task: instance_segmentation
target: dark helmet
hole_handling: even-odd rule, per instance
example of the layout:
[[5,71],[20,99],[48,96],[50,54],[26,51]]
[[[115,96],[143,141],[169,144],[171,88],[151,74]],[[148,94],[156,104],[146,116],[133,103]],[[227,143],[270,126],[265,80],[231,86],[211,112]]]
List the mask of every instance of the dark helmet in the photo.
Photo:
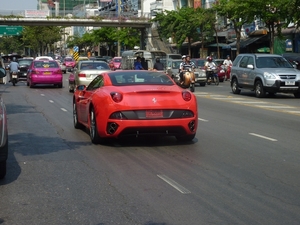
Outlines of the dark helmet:
[[156,62],[160,62],[160,58],[158,56],[156,59]]

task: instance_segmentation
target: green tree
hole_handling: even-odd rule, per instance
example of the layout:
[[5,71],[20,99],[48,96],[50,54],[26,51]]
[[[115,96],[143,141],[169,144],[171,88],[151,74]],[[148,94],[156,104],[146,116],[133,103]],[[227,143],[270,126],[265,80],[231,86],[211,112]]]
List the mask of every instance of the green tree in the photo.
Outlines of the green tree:
[[23,36],[22,40],[24,41],[25,46],[29,47],[30,48],[36,53],[43,55],[48,51],[50,50],[49,47],[53,46],[54,43],[59,41],[61,38],[62,33],[62,29],[61,27],[53,26],[25,26],[23,29],[23,33],[22,31]]
[[274,53],[274,45],[275,33],[277,32],[278,37],[279,37],[283,36],[281,34],[282,26],[289,17],[288,5],[290,4],[290,0],[267,0],[263,1],[259,0],[251,0],[255,6],[255,13],[257,17],[264,21],[268,29],[269,33],[268,32],[269,37],[270,49],[270,53]]
[[[254,19],[256,14],[255,10],[256,6],[253,1],[255,1],[256,0],[242,0],[244,1],[236,0],[219,0],[213,6],[213,7],[217,12],[218,16],[220,16],[224,17],[228,19],[232,22],[234,29],[236,33],[236,39],[237,55],[239,54],[240,50],[240,45],[241,33],[243,25],[253,22]],[[261,1],[262,0],[258,0],[256,1]]]
[[1,51],[5,54],[17,53],[21,55],[23,54],[24,46],[24,45],[21,39],[22,39],[22,36],[4,36],[0,38],[0,47]]
[[170,11],[166,10],[162,13],[158,13],[152,21],[157,22],[159,35],[163,38],[167,38],[172,37],[179,48],[182,46],[183,42],[188,41],[188,52],[191,56],[191,42],[199,40],[199,35],[197,31],[199,24],[195,20],[194,16],[191,16],[196,13],[196,9],[188,7],[184,7],[176,10],[178,11]]

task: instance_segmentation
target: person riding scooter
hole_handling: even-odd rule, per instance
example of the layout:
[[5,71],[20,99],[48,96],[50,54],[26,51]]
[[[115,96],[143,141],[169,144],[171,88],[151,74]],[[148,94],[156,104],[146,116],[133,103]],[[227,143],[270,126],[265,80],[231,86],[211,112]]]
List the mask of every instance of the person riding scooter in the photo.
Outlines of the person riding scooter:
[[19,65],[16,59],[16,57],[13,57],[13,58],[9,65],[10,75],[10,81],[8,82],[12,82],[13,78],[12,75],[13,73],[17,75],[18,76]]
[[205,68],[207,80],[211,79],[213,77],[211,77],[214,72],[214,71],[217,67],[215,63],[212,61],[212,57],[208,57],[207,60],[207,62],[205,64]]

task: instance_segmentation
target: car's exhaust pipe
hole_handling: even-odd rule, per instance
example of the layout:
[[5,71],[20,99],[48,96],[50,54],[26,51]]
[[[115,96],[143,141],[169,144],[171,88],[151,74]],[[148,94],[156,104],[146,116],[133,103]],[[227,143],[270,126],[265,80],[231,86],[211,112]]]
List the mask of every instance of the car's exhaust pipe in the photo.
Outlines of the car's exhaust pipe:
[[195,132],[195,120],[193,120],[189,122],[188,126],[190,130],[190,131]]
[[114,122],[110,122],[109,124],[108,122],[107,129],[107,133],[112,135],[113,134],[116,132],[119,126],[118,124]]

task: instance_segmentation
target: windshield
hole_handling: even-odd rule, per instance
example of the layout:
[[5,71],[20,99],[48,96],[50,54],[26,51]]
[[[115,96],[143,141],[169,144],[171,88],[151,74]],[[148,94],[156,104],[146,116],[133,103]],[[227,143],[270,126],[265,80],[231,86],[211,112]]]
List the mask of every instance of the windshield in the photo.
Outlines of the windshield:
[[96,61],[92,61],[90,62],[83,62],[80,67],[81,70],[108,70],[110,69],[107,63],[106,63],[99,61],[100,62]]
[[29,66],[33,60],[20,60],[18,61],[19,65],[20,66]]
[[256,64],[257,68],[293,68],[293,67],[285,58],[281,57],[257,57],[256,60]]

